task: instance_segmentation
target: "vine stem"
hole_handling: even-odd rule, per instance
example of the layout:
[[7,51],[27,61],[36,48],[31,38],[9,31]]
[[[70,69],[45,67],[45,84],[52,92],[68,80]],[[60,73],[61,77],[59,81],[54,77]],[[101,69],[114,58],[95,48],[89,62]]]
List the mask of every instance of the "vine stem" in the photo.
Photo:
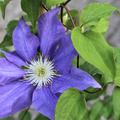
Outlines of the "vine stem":
[[81,63],[79,63],[80,57],[78,54],[77,59],[77,68],[81,67],[80,66],[79,64]]
[[[76,27],[75,23],[71,14],[69,10],[66,5],[62,5],[65,9],[70,19],[73,26],[74,27]],[[79,62],[80,56],[78,54],[77,59],[77,68],[79,68],[80,64]]]
[[64,7],[70,19],[73,26],[74,27],[76,27],[75,23],[69,10],[67,7],[67,6],[62,5],[63,7],[63,9]]
[[68,4],[71,0],[68,0],[64,3],[63,4],[64,6]]
[[61,18],[60,16],[62,24],[63,22],[63,7],[61,7],[61,13],[60,11],[61,16],[60,14]]
[[48,10],[48,9],[42,2],[42,6],[47,12]]

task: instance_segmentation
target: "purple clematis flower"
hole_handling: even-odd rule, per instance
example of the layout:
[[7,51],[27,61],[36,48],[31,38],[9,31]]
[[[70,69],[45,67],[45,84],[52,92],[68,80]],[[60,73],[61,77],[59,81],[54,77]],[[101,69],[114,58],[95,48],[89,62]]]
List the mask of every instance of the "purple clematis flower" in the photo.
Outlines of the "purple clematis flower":
[[[88,88],[88,87],[99,88],[101,87],[90,75],[83,71],[79,69],[72,66],[72,61],[77,54],[71,42],[70,38],[70,34],[66,34],[63,26],[57,17],[58,13],[59,13],[59,9],[54,9],[44,14],[39,18],[38,25],[38,37],[31,33],[29,27],[22,18],[18,24],[13,33],[13,41],[15,52],[9,53],[4,51],[0,51],[5,55],[5,58],[0,58],[0,118],[3,118],[13,114],[27,107],[33,106],[39,112],[46,116],[52,120],[54,120],[54,114],[56,103],[58,99],[57,93],[61,93],[70,88],[75,88],[79,90],[84,90]],[[41,51],[38,54],[38,50]]]

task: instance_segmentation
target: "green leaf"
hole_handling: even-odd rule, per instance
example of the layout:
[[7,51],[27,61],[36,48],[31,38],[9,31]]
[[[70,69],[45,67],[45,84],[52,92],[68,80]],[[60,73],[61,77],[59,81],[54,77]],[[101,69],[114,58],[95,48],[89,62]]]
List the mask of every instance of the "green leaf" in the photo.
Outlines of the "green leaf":
[[79,27],[75,27],[77,28],[73,29],[72,34],[72,41],[75,48],[81,57],[87,61],[89,63],[93,65],[97,68],[103,73],[109,77],[109,81],[106,82],[112,82],[115,74],[115,69],[113,55],[113,50],[107,43],[102,35],[102,34],[97,33],[93,32],[87,32],[83,34],[81,32]]
[[59,99],[56,107],[55,120],[83,120],[84,116],[86,115],[87,111],[85,103],[84,96],[82,94],[81,95],[79,91],[73,89],[69,89],[71,90],[68,90],[61,95]]
[[94,21],[98,21],[102,18],[103,18],[107,17],[111,15],[113,11],[118,10],[110,4],[106,3],[92,3],[88,5],[81,11],[80,15],[80,19],[81,25],[85,25],[86,24]]
[[14,20],[12,21],[10,21],[7,26],[6,30],[6,34],[3,40],[0,44],[0,48],[4,49],[5,51],[7,47],[12,46],[12,35],[13,31],[16,26],[18,22],[19,21]]
[[21,0],[21,6],[23,11],[27,13],[28,17],[32,24],[35,30],[36,28],[35,29],[36,26],[36,22],[38,18],[39,14],[39,9],[42,2],[42,0],[34,0],[36,1],[32,0]]
[[18,117],[19,120],[31,120],[31,115],[29,111],[25,110],[21,112]]
[[0,2],[4,2],[4,0],[0,0]]
[[102,109],[103,105],[101,101],[97,101],[93,106],[92,108],[89,116],[90,120],[99,120],[100,116],[100,113]]
[[11,36],[12,38],[12,34],[15,27],[17,26],[18,22],[17,20],[13,20],[9,22],[6,29],[7,33],[7,35]]
[[92,31],[96,32],[103,33],[107,31],[109,26],[109,21],[107,19],[103,18],[101,18],[99,22],[98,20],[98,22],[92,29]]
[[86,62],[80,65],[81,70],[82,68],[85,72],[86,71],[90,74],[94,76],[95,75],[99,73],[100,74],[102,73],[96,68],[92,65],[87,62]]
[[112,97],[110,96],[105,96],[103,102],[102,100],[103,106],[103,107],[100,113],[101,113],[102,117],[103,116],[108,120],[113,114],[113,110],[112,101]]
[[100,120],[100,117],[103,116],[105,117],[103,118],[106,118],[108,120],[111,116],[113,112],[113,110],[111,102],[112,102],[111,97],[106,96],[108,97],[107,98],[105,97],[104,101],[99,100],[95,102],[90,111],[90,112],[89,116],[90,120]]
[[11,36],[7,35],[3,38],[5,39],[0,43],[0,48],[4,49],[4,51],[7,47],[12,46],[12,40]]
[[49,7],[51,7],[65,2],[67,0],[45,0],[45,4]]
[[120,120],[120,88],[116,87],[113,92],[113,102],[112,100],[113,105],[114,115],[114,120]]
[[3,0],[5,1],[0,1],[0,6],[2,13],[3,18],[5,18],[5,12],[7,4],[12,0]]
[[114,48],[114,58],[116,70],[115,78],[114,81],[115,85],[120,87],[120,48]]
[[37,120],[50,120],[48,118],[40,114],[41,115],[39,115],[34,119]]
[[104,105],[101,111],[102,112],[101,115],[103,116],[108,120],[111,116],[113,112],[113,110],[112,105],[108,105],[108,103]]

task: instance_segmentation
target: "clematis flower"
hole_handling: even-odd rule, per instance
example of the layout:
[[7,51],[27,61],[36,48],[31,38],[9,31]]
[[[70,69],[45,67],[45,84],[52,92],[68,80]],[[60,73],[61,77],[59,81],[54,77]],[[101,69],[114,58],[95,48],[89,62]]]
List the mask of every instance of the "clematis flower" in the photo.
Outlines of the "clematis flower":
[[5,57],[0,59],[0,118],[4,118],[13,114],[32,105],[37,111],[46,116],[52,120],[54,120],[54,114],[55,108],[58,98],[57,93],[61,93],[70,88],[75,88],[79,90],[84,90],[88,88],[88,87],[99,88],[101,87],[90,75],[83,71],[79,69],[72,66],[72,61],[76,56],[77,54],[71,42],[70,38],[70,34],[66,34],[63,26],[57,17],[58,13],[59,13],[59,9],[54,9],[46,13],[41,16],[38,21],[38,37],[30,32],[30,29],[23,19],[20,20],[18,24],[13,33],[13,44],[16,52],[10,53],[1,50]]

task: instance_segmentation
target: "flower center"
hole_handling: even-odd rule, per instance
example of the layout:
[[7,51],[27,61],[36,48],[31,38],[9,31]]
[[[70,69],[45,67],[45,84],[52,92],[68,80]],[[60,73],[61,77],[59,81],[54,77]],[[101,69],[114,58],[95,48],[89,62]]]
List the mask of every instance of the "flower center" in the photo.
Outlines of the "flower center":
[[44,68],[40,68],[36,70],[36,74],[40,77],[45,75],[45,69]]
[[30,64],[27,65],[28,71],[27,69],[27,73],[25,77],[25,79],[26,77],[28,81],[29,80],[31,84],[41,86],[50,84],[55,76],[57,76],[57,74],[55,70],[53,62],[48,60],[47,58],[43,59],[41,56],[37,61],[31,61]]

